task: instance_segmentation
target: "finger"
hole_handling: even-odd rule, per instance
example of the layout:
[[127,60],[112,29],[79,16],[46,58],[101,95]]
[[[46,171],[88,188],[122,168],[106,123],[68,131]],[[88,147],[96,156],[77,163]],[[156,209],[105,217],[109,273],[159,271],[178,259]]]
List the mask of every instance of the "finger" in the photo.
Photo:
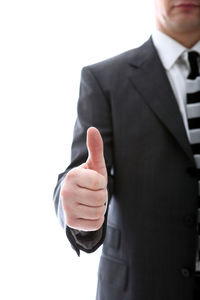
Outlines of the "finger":
[[104,217],[101,218],[97,220],[89,220],[78,218],[80,219],[68,219],[67,222],[68,226],[75,229],[83,231],[95,231],[99,229],[100,229],[103,224],[104,220]]
[[107,194],[107,190],[105,189],[94,191],[87,189],[83,188],[79,188],[79,189],[74,197],[74,199],[76,203],[92,207],[96,207],[103,206],[107,201],[108,196]]
[[103,149],[103,141],[100,132],[94,127],[90,127],[87,132],[87,146],[89,154],[89,157],[86,163],[88,168],[96,171],[105,177],[107,176],[107,174],[104,156]]
[[79,204],[76,208],[75,215],[75,217],[87,220],[97,220],[103,217],[104,215],[105,210],[105,206],[104,205],[97,207],[92,207],[84,205]]
[[66,177],[66,183],[71,182],[69,183],[79,187],[95,191],[106,188],[106,179],[100,174],[95,171],[90,169],[86,169],[82,167],[77,167],[79,168],[75,168],[68,173]]

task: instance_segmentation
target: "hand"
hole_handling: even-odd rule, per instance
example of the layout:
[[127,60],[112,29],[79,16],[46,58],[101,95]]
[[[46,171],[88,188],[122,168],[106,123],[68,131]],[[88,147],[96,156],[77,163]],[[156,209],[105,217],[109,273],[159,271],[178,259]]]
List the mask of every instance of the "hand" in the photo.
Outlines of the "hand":
[[70,227],[78,230],[89,231],[94,231],[99,229],[102,225],[104,221],[104,215],[106,207],[105,204],[107,200],[107,172],[103,152],[103,142],[99,132],[95,127],[90,127],[87,132],[87,146],[89,154],[87,162],[69,171],[64,181],[61,191],[62,202],[67,224]]

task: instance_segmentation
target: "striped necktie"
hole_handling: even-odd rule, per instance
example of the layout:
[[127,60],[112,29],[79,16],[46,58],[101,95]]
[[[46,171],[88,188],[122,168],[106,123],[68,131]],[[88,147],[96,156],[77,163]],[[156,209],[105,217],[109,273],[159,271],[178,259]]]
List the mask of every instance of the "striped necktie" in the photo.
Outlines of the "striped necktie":
[[[190,72],[187,78],[186,83],[186,93],[187,91],[186,100],[186,109],[188,121],[189,133],[191,146],[195,161],[198,173],[200,174],[200,81],[199,66],[198,62],[199,58],[199,54],[194,51],[190,51],[192,52],[188,52],[188,59],[190,67]],[[200,175],[199,178],[199,201],[198,208],[199,206],[198,213],[198,241],[197,245],[196,266],[196,271],[200,272]]]

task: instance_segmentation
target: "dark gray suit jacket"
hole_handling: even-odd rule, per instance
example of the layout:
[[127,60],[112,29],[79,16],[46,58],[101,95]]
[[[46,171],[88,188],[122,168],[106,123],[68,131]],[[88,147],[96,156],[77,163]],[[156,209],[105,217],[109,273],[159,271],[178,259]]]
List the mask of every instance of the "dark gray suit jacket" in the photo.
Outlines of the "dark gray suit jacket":
[[89,234],[85,237],[79,236],[82,246],[76,240],[68,227],[66,231],[68,238],[79,255],[80,248],[87,252],[95,251],[103,242],[103,251],[100,261],[97,300],[191,300],[193,295],[196,240],[196,222],[198,202],[198,188],[194,161],[180,112],[174,95],[163,67],[151,39],[142,46],[100,63],[84,68],[82,74],[78,107],[78,116],[75,127],[72,149],[72,163],[64,173],[60,175],[54,198],[56,210],[58,206],[60,182],[71,168],[85,162],[87,158],[87,150],[85,145],[86,129],[90,126],[96,126],[100,131],[103,137],[105,150],[105,156],[109,177],[109,206],[106,217],[101,238],[96,244],[88,248],[86,243],[94,241],[96,232]]

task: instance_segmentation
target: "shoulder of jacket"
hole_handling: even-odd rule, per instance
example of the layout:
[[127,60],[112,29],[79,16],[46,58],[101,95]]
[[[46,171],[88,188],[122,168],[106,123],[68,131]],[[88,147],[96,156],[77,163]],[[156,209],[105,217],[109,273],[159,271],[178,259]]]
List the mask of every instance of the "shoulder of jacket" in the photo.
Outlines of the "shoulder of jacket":
[[96,72],[108,69],[115,69],[121,67],[126,64],[135,60],[137,60],[138,56],[144,55],[143,54],[143,52],[152,44],[151,37],[150,39],[145,42],[145,43],[138,47],[127,51],[112,57],[104,60],[97,63],[86,66],[82,69],[88,69],[92,71]]

